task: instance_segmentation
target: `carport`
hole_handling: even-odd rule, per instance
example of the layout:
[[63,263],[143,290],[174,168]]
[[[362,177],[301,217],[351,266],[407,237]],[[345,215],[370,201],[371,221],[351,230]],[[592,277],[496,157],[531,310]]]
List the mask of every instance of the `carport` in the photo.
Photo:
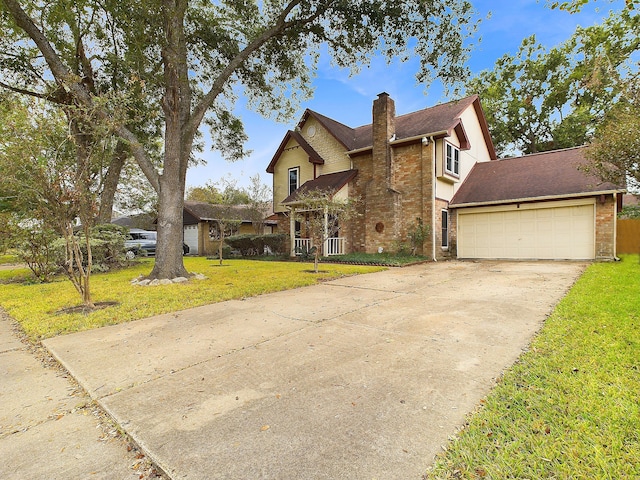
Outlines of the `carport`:
[[585,164],[583,147],[476,164],[466,180],[452,200],[449,209],[454,209],[457,235],[457,259],[523,259],[586,260],[615,258],[616,217],[620,194],[624,189],[586,174],[580,167]]

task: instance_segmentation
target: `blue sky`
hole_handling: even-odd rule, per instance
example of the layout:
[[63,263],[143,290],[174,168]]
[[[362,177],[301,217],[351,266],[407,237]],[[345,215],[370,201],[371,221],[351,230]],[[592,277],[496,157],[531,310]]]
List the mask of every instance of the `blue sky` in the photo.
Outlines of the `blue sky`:
[[[223,177],[230,177],[236,180],[239,186],[249,186],[249,177],[259,173],[262,182],[270,186],[272,178],[265,170],[287,130],[293,128],[307,107],[352,127],[370,123],[372,102],[380,92],[388,92],[395,101],[397,114],[408,113],[449,100],[439,85],[435,84],[428,89],[416,82],[417,60],[389,65],[382,58],[373,58],[371,65],[356,76],[349,78],[349,73],[331,66],[328,58],[323,58],[314,84],[315,94],[311,100],[303,104],[295,118],[285,124],[265,119],[254,113],[240,107],[236,112],[243,120],[249,139],[246,147],[253,152],[247,159],[232,163],[225,161],[207,145],[200,156],[207,164],[191,168],[187,174],[187,188],[202,185],[209,181],[215,183]],[[471,0],[483,21],[473,42],[476,46],[471,54],[469,65],[473,73],[492,68],[496,60],[506,53],[514,54],[525,37],[536,34],[538,40],[549,48],[569,38],[578,25],[585,27],[602,21],[612,9],[619,10],[624,4],[623,0],[610,2],[601,0],[590,3],[581,13],[572,15],[565,12],[545,7],[545,1],[527,0]]]

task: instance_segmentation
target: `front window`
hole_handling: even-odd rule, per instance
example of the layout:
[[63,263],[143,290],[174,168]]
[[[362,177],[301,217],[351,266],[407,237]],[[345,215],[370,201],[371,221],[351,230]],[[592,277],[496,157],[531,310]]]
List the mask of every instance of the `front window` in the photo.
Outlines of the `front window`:
[[291,168],[288,170],[289,190],[289,195],[291,195],[299,186],[299,169],[300,168],[296,167],[295,168]]
[[446,143],[446,153],[445,168],[446,172],[458,176],[459,174],[459,149],[453,145]]
[[448,211],[446,210],[442,210],[441,217],[442,236],[441,245],[444,249],[448,247]]

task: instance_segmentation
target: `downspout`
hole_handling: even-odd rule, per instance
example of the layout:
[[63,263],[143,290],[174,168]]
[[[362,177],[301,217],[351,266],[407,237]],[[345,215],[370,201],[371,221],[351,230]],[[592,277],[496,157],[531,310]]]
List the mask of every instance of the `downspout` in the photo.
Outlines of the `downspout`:
[[617,221],[618,207],[617,209],[618,203],[617,198],[618,192],[614,192],[613,195],[614,212],[613,237],[613,257],[614,261],[620,261],[620,259],[617,255]]
[[432,257],[434,262],[437,262],[436,253],[436,199],[437,177],[437,165],[435,140],[433,136],[430,136],[430,141],[432,145],[433,171],[433,175],[432,179],[433,183],[432,194],[432,219],[431,223],[432,227]]

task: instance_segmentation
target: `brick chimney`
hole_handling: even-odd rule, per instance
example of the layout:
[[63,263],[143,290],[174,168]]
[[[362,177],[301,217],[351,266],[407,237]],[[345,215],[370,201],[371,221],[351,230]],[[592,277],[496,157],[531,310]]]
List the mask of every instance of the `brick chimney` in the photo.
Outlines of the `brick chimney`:
[[372,139],[373,173],[374,181],[388,188],[391,188],[391,149],[389,143],[391,139],[395,137],[395,103],[386,92],[379,94],[377,99],[373,101]]

